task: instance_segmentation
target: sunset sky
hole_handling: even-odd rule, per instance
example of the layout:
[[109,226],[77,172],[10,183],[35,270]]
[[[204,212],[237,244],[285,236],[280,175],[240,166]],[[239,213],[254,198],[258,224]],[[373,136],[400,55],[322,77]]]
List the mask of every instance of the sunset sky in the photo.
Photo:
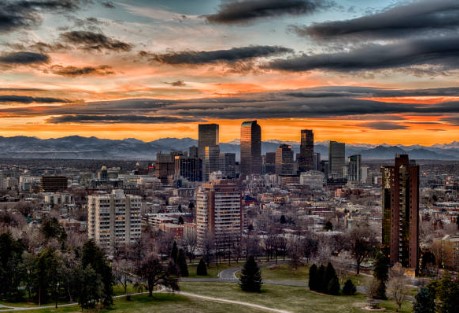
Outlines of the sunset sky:
[[197,123],[220,123],[220,141],[225,142],[239,138],[241,121],[257,119],[262,126],[263,140],[277,139],[299,141],[300,129],[313,129],[316,141],[337,140],[353,143],[424,144],[447,143],[459,139],[459,0],[453,0],[203,0],[140,0],[134,1],[62,0],[1,0],[0,8],[0,136],[22,135],[49,138],[76,135],[115,139],[135,138],[147,141],[165,137],[197,137]]

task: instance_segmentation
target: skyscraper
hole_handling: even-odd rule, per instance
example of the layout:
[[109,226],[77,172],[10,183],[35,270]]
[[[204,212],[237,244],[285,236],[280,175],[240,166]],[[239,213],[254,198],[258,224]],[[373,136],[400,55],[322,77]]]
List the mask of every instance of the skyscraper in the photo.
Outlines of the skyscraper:
[[328,165],[329,167],[328,176],[332,178],[343,178],[343,169],[345,165],[345,145],[346,144],[334,141],[330,141],[329,146],[329,156]]
[[216,146],[219,145],[219,125],[217,124],[199,124],[198,127],[198,155],[203,161],[204,159],[205,151],[205,147],[209,146],[210,147]]
[[220,149],[218,145],[213,145],[215,146],[206,146],[205,149],[204,157],[203,161],[204,175],[204,181],[208,181],[211,173],[216,172],[220,170]]
[[275,171],[277,175],[292,175],[294,170],[294,153],[291,146],[284,144],[282,144],[277,148],[275,156]]
[[349,157],[348,172],[348,180],[352,182],[360,183],[361,179],[361,155],[353,155]]
[[261,127],[258,125],[256,120],[254,121],[246,121],[242,123],[241,128],[240,148],[241,154],[240,167],[241,177],[252,174],[261,174],[262,165],[261,150]]
[[212,238],[215,242],[216,248],[222,248],[241,237],[242,227],[241,194],[238,186],[231,181],[222,181],[217,181],[204,184],[197,190],[196,197],[196,221],[198,245],[202,248],[207,238]]
[[413,161],[410,162],[408,155],[397,155],[395,159],[395,166],[386,166],[381,168],[382,176],[382,205],[383,213],[382,236],[383,249],[390,260],[391,265],[399,261],[404,267],[415,269],[417,273],[418,266],[419,248],[419,166]]
[[298,161],[299,171],[304,172],[314,170],[314,135],[312,130],[301,130],[301,136],[300,153]]

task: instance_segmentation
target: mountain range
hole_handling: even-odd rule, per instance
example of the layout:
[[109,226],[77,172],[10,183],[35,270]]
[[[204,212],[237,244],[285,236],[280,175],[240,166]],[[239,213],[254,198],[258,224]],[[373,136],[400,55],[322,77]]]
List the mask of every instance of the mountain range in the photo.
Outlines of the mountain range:
[[[112,140],[93,137],[72,136],[52,139],[41,139],[33,137],[18,136],[14,137],[0,137],[0,158],[43,159],[62,159],[139,160],[155,160],[157,152],[187,151],[190,146],[197,145],[197,140],[190,138],[164,138],[149,142],[142,141],[135,139]],[[430,146],[412,145],[414,146],[390,145],[346,145],[346,155],[361,154],[364,160],[382,159],[392,159],[397,154],[408,153],[412,159],[437,160],[459,160],[459,142],[453,142],[449,144],[441,144]],[[239,159],[239,141],[234,141],[220,144],[221,152],[236,153],[236,158]],[[282,141],[270,140],[262,143],[262,153],[274,152]],[[328,142],[317,142],[314,151],[320,153],[322,159],[328,159]],[[289,142],[296,153],[299,153],[299,143]]]

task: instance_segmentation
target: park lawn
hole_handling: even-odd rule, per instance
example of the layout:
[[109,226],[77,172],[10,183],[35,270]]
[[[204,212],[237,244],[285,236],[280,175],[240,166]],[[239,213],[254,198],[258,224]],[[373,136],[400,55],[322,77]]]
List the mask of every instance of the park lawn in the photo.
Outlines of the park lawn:
[[228,263],[224,263],[218,264],[218,267],[215,263],[211,263],[207,268],[208,275],[206,276],[200,276],[196,275],[196,272],[198,264],[193,263],[193,264],[188,265],[189,276],[187,277],[192,278],[218,278],[218,273],[226,269],[231,268],[238,267],[242,267],[243,263],[242,262],[236,263],[231,261],[231,265],[228,265]]
[[[181,289],[184,291],[202,295],[247,302],[258,304],[273,308],[285,310],[293,312],[313,312],[318,313],[347,312],[356,313],[369,312],[362,309],[366,304],[366,296],[359,294],[352,296],[336,296],[326,295],[310,291],[305,288],[270,285],[263,285],[261,293],[250,293],[242,292],[237,284],[207,283],[200,283],[189,282],[185,283],[181,283]],[[385,301],[380,305],[386,309],[386,312],[395,312],[395,304],[391,301]],[[412,308],[411,304],[405,303],[401,312],[411,312]]]
[[298,269],[294,269],[288,264],[282,264],[261,265],[262,277],[265,280],[289,280],[302,281],[307,282],[309,275],[309,267],[304,265],[297,268]]
[[[148,295],[140,295],[132,296],[132,300],[128,301],[123,298],[116,299],[112,308],[98,311],[102,313],[148,313],[152,312],[159,313],[168,313],[172,312],[177,313],[186,313],[190,312],[197,313],[218,313],[235,312],[262,313],[263,311],[253,308],[245,307],[237,305],[221,303],[199,299],[190,298],[176,294],[163,293],[159,293],[150,298]],[[79,306],[55,308],[39,310],[21,311],[21,313],[31,313],[35,312],[46,313],[78,313],[82,311]]]

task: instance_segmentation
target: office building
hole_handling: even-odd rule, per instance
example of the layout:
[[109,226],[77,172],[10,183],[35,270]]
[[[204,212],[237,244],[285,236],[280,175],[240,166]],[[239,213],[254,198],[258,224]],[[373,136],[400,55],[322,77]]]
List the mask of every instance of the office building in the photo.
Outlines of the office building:
[[275,170],[276,157],[276,153],[274,152],[267,152],[264,159],[264,173],[267,174],[275,174],[276,168]]
[[294,174],[294,153],[291,146],[290,145],[282,144],[277,148],[275,156],[275,166],[276,174],[279,175],[290,175]]
[[302,172],[310,171],[315,169],[314,162],[314,136],[312,130],[301,130],[301,134],[300,153],[298,160],[299,171]]
[[197,157],[197,154],[195,157],[185,156],[175,156],[175,179],[185,178],[186,179],[193,182],[198,181],[202,181],[202,160]]
[[361,169],[361,155],[353,155],[349,157],[348,172],[348,181],[352,182],[353,183],[360,183],[361,181],[362,176]]
[[64,176],[42,176],[41,179],[41,188],[42,192],[58,192],[65,191],[68,187],[68,178]]
[[329,157],[328,164],[329,168],[328,175],[329,178],[339,179],[343,178],[343,170],[345,166],[345,145],[346,144],[334,141],[330,141],[329,146]]
[[236,177],[236,154],[234,153],[221,153],[220,156],[220,171],[221,171],[224,178],[226,178],[231,179]]
[[198,124],[198,155],[203,161],[205,154],[205,147],[213,147],[219,145],[219,124]]
[[403,267],[415,269],[417,273],[418,266],[419,254],[419,166],[413,161],[410,162],[408,155],[397,155],[395,159],[395,166],[386,166],[381,168],[382,176],[382,207],[383,211],[382,240],[383,248],[386,254],[390,258],[390,264],[401,263]]
[[88,237],[95,240],[95,242],[105,249],[112,250],[118,245],[129,244],[133,243],[140,238],[141,232],[141,196],[125,195],[123,190],[119,189],[114,189],[111,194],[94,194],[88,196]]
[[242,221],[241,194],[238,185],[229,181],[222,180],[206,183],[199,187],[196,193],[196,221],[198,245],[202,248],[206,243],[207,240],[213,240],[217,249],[225,247],[230,243],[239,239],[242,231]]
[[211,174],[220,170],[220,149],[218,145],[216,146],[206,146],[204,149],[203,170],[204,174],[203,175],[203,179],[204,181],[208,181]]
[[261,127],[258,125],[256,120],[254,121],[246,121],[242,123],[241,127],[240,150],[240,156],[241,158],[240,163],[240,167],[241,177],[244,178],[248,175],[255,174],[261,174],[262,165],[261,150]]

